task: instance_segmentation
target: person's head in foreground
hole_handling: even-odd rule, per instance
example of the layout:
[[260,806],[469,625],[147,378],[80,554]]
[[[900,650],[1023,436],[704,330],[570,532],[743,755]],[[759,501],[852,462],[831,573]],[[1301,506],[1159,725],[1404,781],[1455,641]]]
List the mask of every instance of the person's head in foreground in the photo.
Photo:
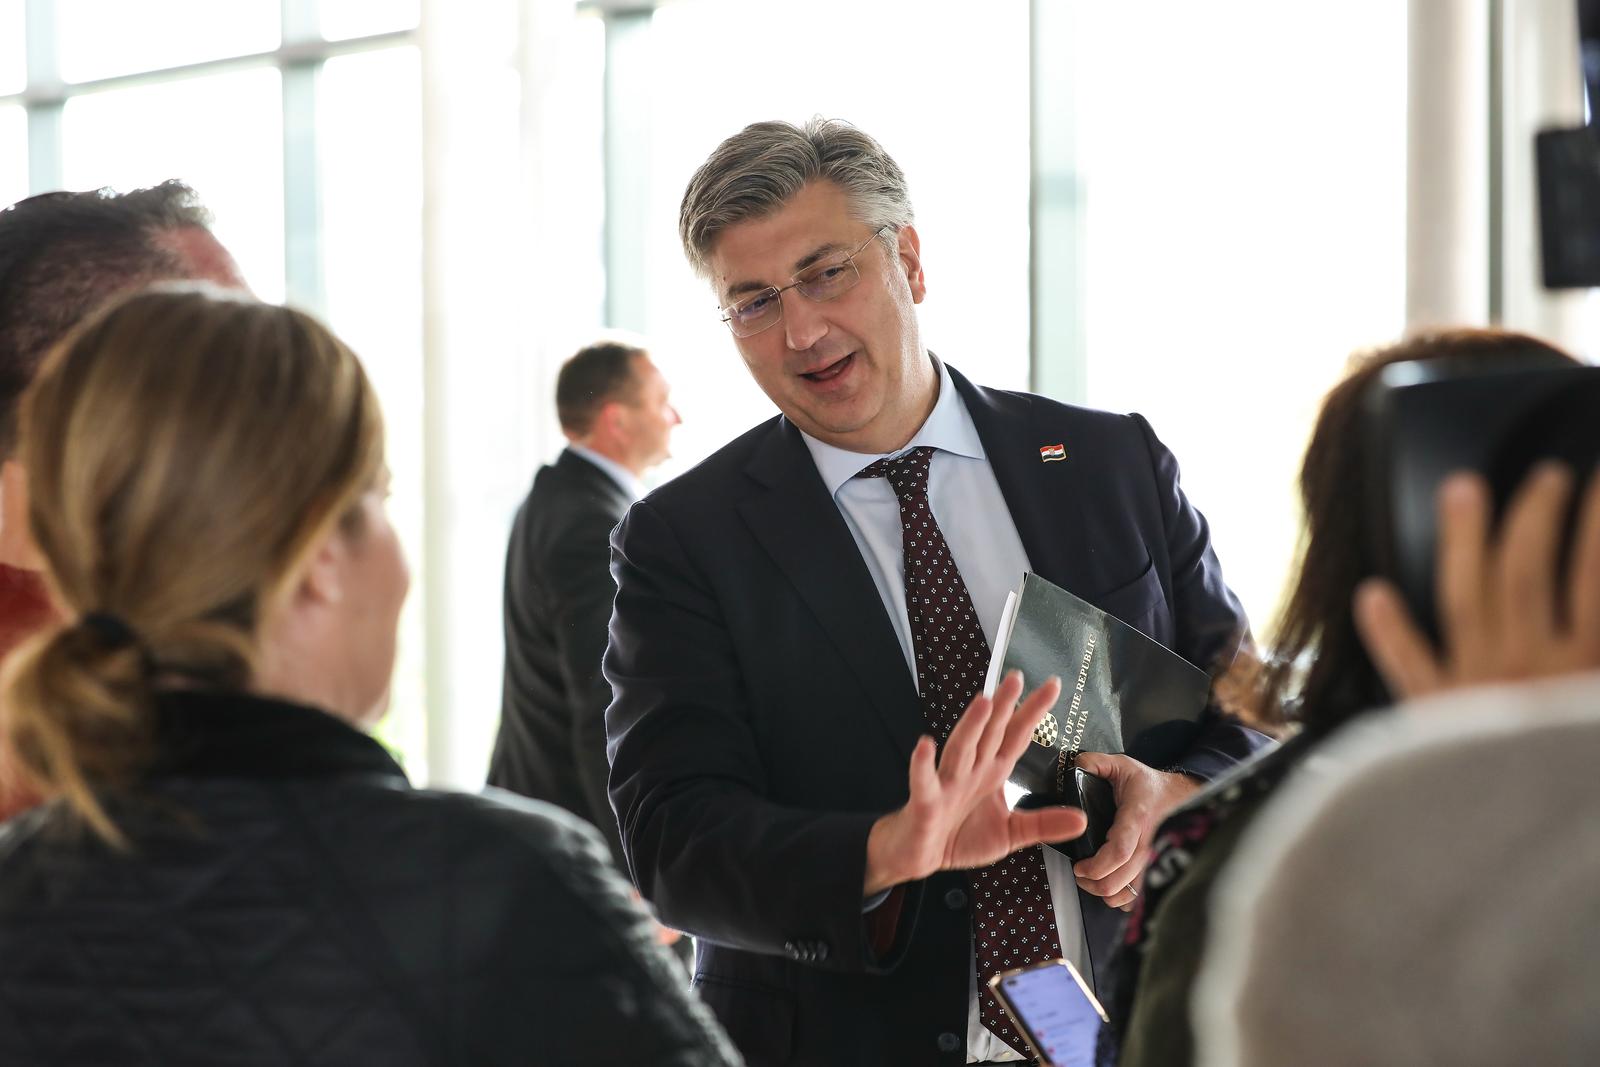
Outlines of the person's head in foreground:
[[[246,288],[233,259],[209,231],[210,217],[191,188],[175,180],[120,195],[108,189],[40,194],[0,210],[0,657],[55,619],[55,611],[38,570],[42,565],[27,528],[27,482],[25,469],[16,454],[18,407],[22,393],[48,350],[90,312],[118,294],[164,280],[207,280],[229,288]],[[0,819],[37,799],[17,787],[5,752],[0,747]]]
[[406,566],[384,510],[383,426],[375,396],[355,355],[303,313],[191,288],[136,295],[74,334],[40,370],[24,402],[20,457],[31,474],[30,525],[67,621],[17,652],[6,674],[5,722],[22,769],[45,794],[61,794],[102,835],[116,838],[95,791],[129,784],[155,753],[155,695],[175,689],[250,691],[324,709],[356,725],[371,726],[383,710],[394,658],[396,621],[409,584]]
[[114,296],[166,280],[205,280],[232,290],[247,288],[233,259],[210,232],[211,217],[192,188],[175,180],[121,194],[108,189],[40,194],[0,210],[0,458],[5,461],[0,532],[0,565],[28,567],[35,559],[26,539],[26,496],[16,459],[18,406],[23,392],[45,355],[76,323]]
[[82,325],[47,358],[24,398],[20,453],[32,480],[30,524],[65,619],[16,650],[0,684],[0,722],[25,776],[47,803],[0,825],[0,1063],[94,1062],[387,1064],[577,1062],[735,1062],[703,1010],[686,994],[594,832],[545,805],[412,789],[395,760],[366,733],[386,704],[408,571],[385,513],[383,426],[373,389],[353,353],[308,315],[208,289],[182,288],[135,293]]
[[1409,704],[1356,725],[1324,747],[1321,759],[1289,782],[1246,837],[1215,891],[1217,913],[1193,1003],[1202,1064],[1235,1067],[1262,1065],[1565,1064],[1592,1064],[1600,1039],[1594,994],[1600,981],[1600,927],[1592,919],[1595,885],[1600,879],[1600,801],[1592,762],[1600,737],[1600,476],[1543,460],[1523,478],[1497,521],[1487,479],[1458,472],[1438,493],[1437,643],[1425,636],[1397,586],[1384,578],[1364,582],[1355,600],[1356,625],[1386,687]]
[[1420,360],[1437,361],[1462,372],[1501,367],[1508,361],[1576,364],[1572,356],[1529,335],[1494,329],[1456,329],[1424,334],[1357,357],[1351,369],[1323,400],[1302,463],[1298,485],[1305,525],[1295,574],[1275,629],[1274,654],[1259,674],[1232,688],[1250,717],[1269,722],[1287,719],[1320,736],[1328,734],[1364,710],[1389,704],[1393,699],[1359,640],[1351,602],[1370,565],[1362,550],[1371,523],[1368,461],[1363,433],[1363,398],[1385,369],[1397,363]]
[[1443,373],[1470,375],[1508,369],[1575,365],[1570,356],[1535,338],[1500,330],[1460,329],[1426,334],[1362,355],[1322,402],[1303,461],[1299,484],[1305,526],[1299,557],[1266,664],[1242,658],[1218,687],[1225,701],[1256,721],[1301,727],[1287,743],[1200,803],[1169,820],[1158,839],[1145,901],[1110,999],[1121,1062],[1131,1067],[1192,1061],[1189,997],[1205,943],[1205,929],[1216,906],[1215,882],[1232,864],[1235,845],[1290,772],[1352,720],[1399,697],[1360,637],[1354,603],[1358,588],[1372,571],[1369,535],[1375,525],[1372,446],[1366,408],[1370,390],[1390,366],[1426,360]]
[[[51,192],[27,198],[0,211],[0,657],[53,619],[53,608],[38,572],[41,565],[27,530],[26,472],[16,456],[18,403],[45,353],[76,323],[111,297],[161,280],[200,279],[241,289],[245,286],[232,259],[208,229],[210,217],[191,188],[175,180],[120,195],[108,189],[79,192]],[[0,752],[0,818],[33,798],[7,790],[3,756]]]

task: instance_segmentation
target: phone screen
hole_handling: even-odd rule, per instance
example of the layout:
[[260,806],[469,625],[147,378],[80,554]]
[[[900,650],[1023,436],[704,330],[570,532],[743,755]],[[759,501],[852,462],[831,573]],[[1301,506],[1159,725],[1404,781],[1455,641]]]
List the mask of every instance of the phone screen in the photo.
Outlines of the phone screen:
[[1102,1009],[1070,964],[1059,960],[1007,974],[999,979],[1001,998],[1013,1016],[1030,1036],[1037,1052],[1057,1067],[1094,1067],[1097,1036],[1104,1019]]

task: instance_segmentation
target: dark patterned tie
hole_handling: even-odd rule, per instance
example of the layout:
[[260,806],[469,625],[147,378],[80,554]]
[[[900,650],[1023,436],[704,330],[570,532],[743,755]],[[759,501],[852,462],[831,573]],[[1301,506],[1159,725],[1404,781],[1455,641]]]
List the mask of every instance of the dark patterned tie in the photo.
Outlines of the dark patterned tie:
[[[873,462],[856,476],[886,478],[898,496],[905,561],[905,601],[910,621],[920,698],[930,729],[941,747],[964,708],[981,689],[991,655],[966,587],[930,507],[928,493],[929,468],[934,449],[921,446],[897,458]],[[969,871],[981,1022],[1025,1058],[1032,1054],[986,986],[990,977],[1004,970],[1061,956],[1052,901],[1040,848],[1034,847],[1016,852],[987,867]]]

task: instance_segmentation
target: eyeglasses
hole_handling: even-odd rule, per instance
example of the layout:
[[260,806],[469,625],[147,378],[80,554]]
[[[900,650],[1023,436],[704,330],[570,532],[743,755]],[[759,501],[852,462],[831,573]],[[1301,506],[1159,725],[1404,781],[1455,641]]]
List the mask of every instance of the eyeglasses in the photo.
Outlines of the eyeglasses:
[[735,337],[744,338],[761,332],[777,324],[783,317],[781,294],[793,288],[810,301],[822,302],[834,299],[853,288],[861,279],[854,259],[889,226],[885,225],[873,233],[858,247],[847,255],[836,255],[813,264],[792,277],[791,284],[781,287],[769,286],[719,310],[723,312],[723,320]]

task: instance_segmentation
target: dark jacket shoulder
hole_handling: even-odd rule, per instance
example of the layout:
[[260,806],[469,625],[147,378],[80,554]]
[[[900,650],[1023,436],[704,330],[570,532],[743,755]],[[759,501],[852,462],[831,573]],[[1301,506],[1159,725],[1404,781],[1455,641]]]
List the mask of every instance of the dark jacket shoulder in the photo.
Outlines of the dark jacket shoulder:
[[415,789],[378,742],[318,709],[237,694],[184,693],[159,703],[158,760],[138,786],[105,797],[131,848],[120,853],[82,831],[59,801],[0,828],[0,985],[15,994],[0,998],[0,1063],[77,1063],[71,1048],[96,1048],[100,1062],[153,1063],[495,1064],[617,1062],[681,1065],[737,1062],[701,1007],[689,1001],[593,831],[556,809],[503,796],[479,797]]
[[615,525],[631,502],[631,494],[600,467],[569,449],[562,452],[555,462],[540,468],[518,513],[517,524],[542,541],[559,544],[571,536],[571,529],[599,523]]
[[727,508],[741,485],[757,486],[750,478],[749,467],[754,459],[773,450],[805,449],[800,432],[785,416],[778,415],[751,428],[718,449],[686,471],[659,486],[645,496],[643,502],[666,514],[687,514]]

